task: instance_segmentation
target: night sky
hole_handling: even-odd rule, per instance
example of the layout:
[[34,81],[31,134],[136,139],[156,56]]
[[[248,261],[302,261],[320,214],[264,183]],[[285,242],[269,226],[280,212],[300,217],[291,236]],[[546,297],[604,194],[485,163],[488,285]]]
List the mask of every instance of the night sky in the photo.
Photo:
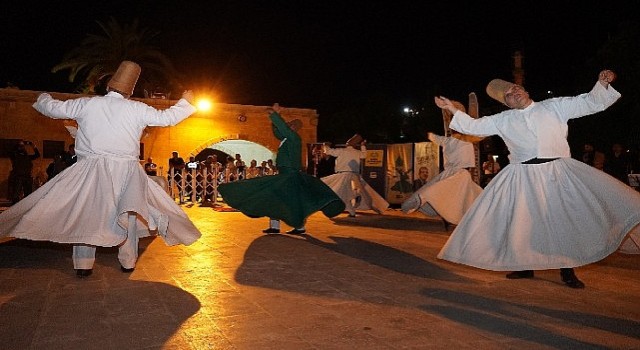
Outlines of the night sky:
[[[67,81],[68,71],[51,74],[50,69],[62,60],[63,55],[79,43],[88,33],[102,34],[96,22],[106,23],[112,17],[122,24],[137,18],[142,26],[159,32],[157,45],[185,76],[184,85],[195,90],[206,88],[215,91],[219,102],[258,105],[270,105],[276,102],[283,106],[316,109],[321,116],[339,112],[365,97],[382,95],[398,108],[431,104],[434,92],[463,101],[471,90],[478,94],[481,105],[492,104],[484,92],[485,84],[495,77],[511,79],[512,55],[516,49],[524,53],[525,85],[535,99],[550,90],[557,94],[574,94],[576,88],[585,93],[596,80],[599,69],[584,70],[584,65],[617,30],[617,23],[626,20],[639,21],[632,1],[351,1],[304,1],[300,0],[280,1],[73,1],[45,2],[28,0],[4,3],[0,18],[3,30],[0,48],[0,87],[10,82],[23,89],[72,92],[75,86]],[[588,75],[590,84],[579,85],[577,75]]]

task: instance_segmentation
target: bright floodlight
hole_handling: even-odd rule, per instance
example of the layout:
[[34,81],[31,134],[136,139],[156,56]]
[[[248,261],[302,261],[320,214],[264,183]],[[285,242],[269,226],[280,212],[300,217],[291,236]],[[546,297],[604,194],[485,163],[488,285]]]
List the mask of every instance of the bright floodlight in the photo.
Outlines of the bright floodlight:
[[407,107],[405,107],[404,110],[405,113],[409,113],[411,109]]
[[212,105],[210,101],[205,99],[202,99],[197,102],[197,106],[198,110],[203,111],[208,111],[211,109]]

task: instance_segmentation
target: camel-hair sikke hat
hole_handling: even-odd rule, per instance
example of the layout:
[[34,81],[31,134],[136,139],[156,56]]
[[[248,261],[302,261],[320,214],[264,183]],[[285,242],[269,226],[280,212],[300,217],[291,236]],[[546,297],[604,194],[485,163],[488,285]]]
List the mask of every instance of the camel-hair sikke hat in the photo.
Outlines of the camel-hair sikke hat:
[[138,79],[141,72],[141,67],[137,63],[130,61],[123,61],[113,76],[108,83],[107,86],[112,89],[130,96],[133,94],[133,91]]
[[505,98],[505,93],[510,87],[516,84],[500,79],[494,79],[490,81],[486,88],[486,91],[489,96],[494,99],[501,103],[506,105]]
[[358,134],[354,134],[349,140],[347,140],[346,144],[351,146],[354,147],[359,147],[360,145],[363,141],[364,140],[362,136]]
[[297,131],[301,128],[303,123],[302,122],[300,119],[294,119],[286,123],[293,131]]

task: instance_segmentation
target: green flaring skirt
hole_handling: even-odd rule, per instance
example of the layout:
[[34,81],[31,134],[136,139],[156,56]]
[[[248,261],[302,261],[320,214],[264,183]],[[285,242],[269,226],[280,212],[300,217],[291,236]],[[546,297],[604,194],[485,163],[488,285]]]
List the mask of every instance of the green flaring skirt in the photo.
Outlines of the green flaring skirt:
[[325,184],[321,180],[299,171],[285,171],[276,175],[266,176],[222,184],[219,187],[219,191],[224,201],[230,206],[250,217],[267,217],[280,220],[295,228],[303,227],[307,217],[317,211],[322,211],[325,216],[334,217],[345,210],[345,206],[341,199]]

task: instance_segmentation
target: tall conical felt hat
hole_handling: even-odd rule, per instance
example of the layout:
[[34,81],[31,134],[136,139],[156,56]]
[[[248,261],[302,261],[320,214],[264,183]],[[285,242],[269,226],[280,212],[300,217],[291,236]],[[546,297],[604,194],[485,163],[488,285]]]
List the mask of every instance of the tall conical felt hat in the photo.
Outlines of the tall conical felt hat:
[[107,85],[110,88],[117,91],[128,95],[132,95],[135,86],[141,72],[141,68],[138,64],[131,61],[123,61],[116,72],[110,80]]
[[506,105],[505,98],[505,93],[510,87],[516,85],[501,79],[494,79],[487,85],[486,90],[487,94],[492,98]]
[[362,136],[358,134],[354,134],[346,143],[347,145],[351,145],[353,147],[358,147],[363,141],[364,140]]

